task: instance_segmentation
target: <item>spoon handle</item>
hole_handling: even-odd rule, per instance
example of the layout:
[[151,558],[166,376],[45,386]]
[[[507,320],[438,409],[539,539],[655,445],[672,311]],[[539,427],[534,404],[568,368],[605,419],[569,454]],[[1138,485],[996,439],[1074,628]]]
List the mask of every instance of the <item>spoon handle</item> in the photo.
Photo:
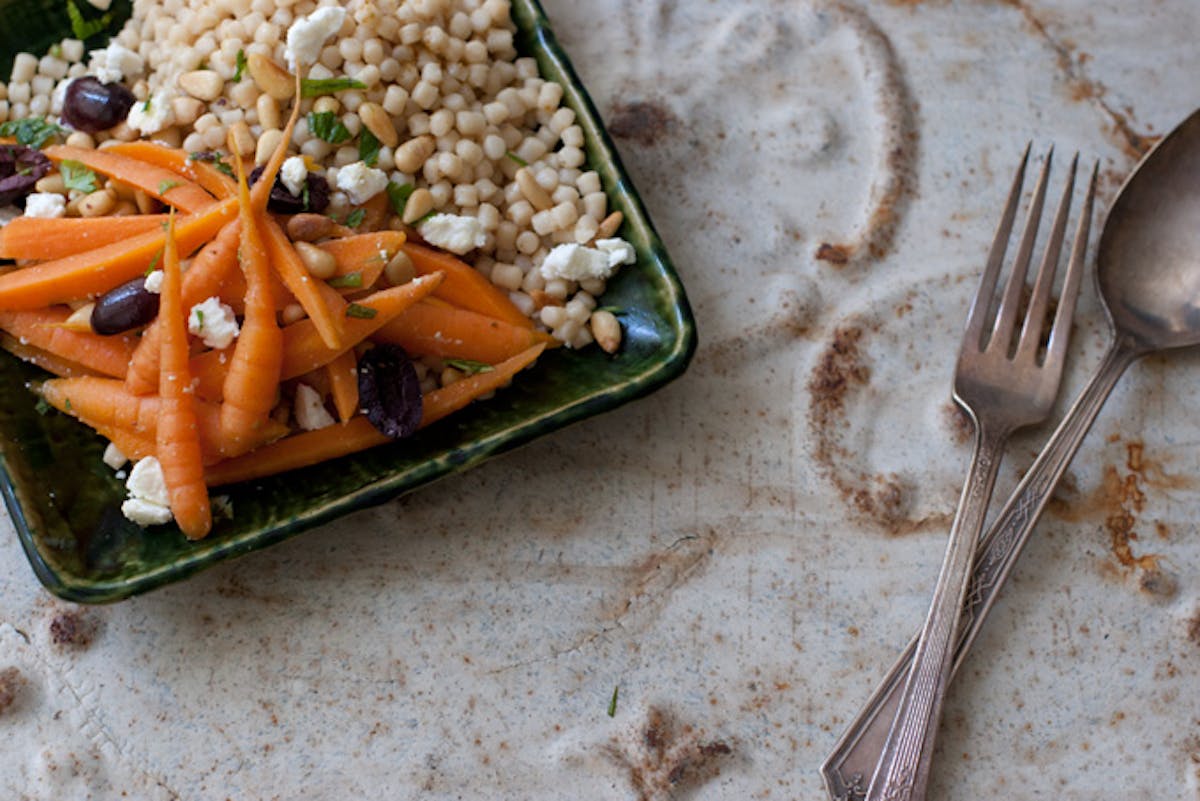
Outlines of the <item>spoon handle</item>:
[[[975,557],[971,581],[967,591],[955,648],[953,671],[961,665],[1050,496],[1121,375],[1144,351],[1119,340],[1109,350],[1092,378],[1071,407],[980,542]],[[821,769],[828,792],[834,801],[860,801],[866,797],[867,783],[875,771],[896,714],[918,642],[914,638],[840,739]]]

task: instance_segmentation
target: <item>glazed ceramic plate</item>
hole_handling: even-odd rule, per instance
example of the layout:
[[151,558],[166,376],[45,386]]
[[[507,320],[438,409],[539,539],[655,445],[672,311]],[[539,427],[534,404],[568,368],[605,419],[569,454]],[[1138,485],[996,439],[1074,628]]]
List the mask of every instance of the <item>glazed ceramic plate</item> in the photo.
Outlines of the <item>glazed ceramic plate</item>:
[[[559,81],[586,134],[589,165],[600,173],[612,206],[626,215],[620,235],[635,245],[639,259],[612,281],[602,303],[618,309],[626,338],[619,354],[610,357],[594,346],[576,353],[562,349],[547,353],[506,390],[399,443],[272,478],[217,490],[232,501],[233,518],[219,521],[207,540],[189,544],[173,525],[140,529],[120,515],[124,486],[100,460],[106,442],[62,413],[39,411],[27,384],[46,375],[5,353],[0,354],[0,487],[24,548],[39,579],[56,595],[79,602],[109,602],[176,581],[225,559],[265,547],[354,510],[382,502],[587,417],[618,407],[663,385],[684,371],[695,347],[694,324],[683,289],[591,103],[553,35],[537,0],[512,0],[521,53],[536,56],[544,77]],[[36,40],[43,48],[70,32],[65,17],[41,12],[24,15],[31,25],[63,25]],[[0,4],[5,31],[21,13],[12,1]]]

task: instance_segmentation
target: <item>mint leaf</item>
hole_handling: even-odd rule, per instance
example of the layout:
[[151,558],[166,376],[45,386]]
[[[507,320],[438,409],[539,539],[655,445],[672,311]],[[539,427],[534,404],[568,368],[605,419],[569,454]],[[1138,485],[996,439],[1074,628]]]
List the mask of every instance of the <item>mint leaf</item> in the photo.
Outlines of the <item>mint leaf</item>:
[[239,49],[236,55],[236,68],[233,77],[233,81],[236,82],[240,81],[247,65],[247,58],[244,49]]
[[365,209],[359,209],[355,210],[348,215],[343,224],[351,228],[357,228],[362,222],[365,217],[366,213]]
[[372,319],[378,314],[378,310],[370,307],[365,306],[355,303],[350,303],[346,309],[346,316],[349,317],[364,319]]
[[76,190],[89,194],[97,190],[97,177],[95,173],[79,161],[67,159],[60,162],[59,170],[64,182],[65,187],[69,190]]
[[361,271],[356,271],[332,278],[327,281],[328,285],[335,288],[359,288],[363,286],[363,277]]
[[414,185],[409,183],[399,184],[393,181],[389,181],[386,188],[386,191],[390,206],[394,213],[402,216],[406,205],[410,196],[415,190]]
[[307,119],[307,124],[310,132],[317,138],[332,144],[339,144],[350,139],[352,135],[336,114],[330,111],[323,112],[309,112]]
[[370,167],[375,167],[378,161],[381,145],[380,141],[373,135],[369,129],[364,128],[360,135],[358,151],[360,159]]
[[178,181],[171,180],[167,179],[160,182],[158,186],[158,195],[165,195],[168,191],[181,185]]
[[519,165],[523,167],[528,167],[528,162],[523,159],[519,156],[511,151],[506,151],[506,156],[511,160]]
[[99,18],[89,20],[84,18],[81,12],[72,0],[67,0],[67,13],[74,38],[82,40],[89,39],[103,32],[113,22],[113,12],[109,11]]
[[13,136],[20,145],[36,148],[40,148],[48,141],[64,132],[60,126],[40,118],[25,118],[0,123],[0,136]]
[[444,359],[443,362],[446,366],[452,367],[470,375],[486,372],[490,372],[494,369],[492,365],[477,361],[465,359]]
[[301,83],[301,94],[303,98],[310,98],[333,93],[349,89],[367,89],[366,85],[354,79],[346,78],[334,78],[330,79],[303,79]]

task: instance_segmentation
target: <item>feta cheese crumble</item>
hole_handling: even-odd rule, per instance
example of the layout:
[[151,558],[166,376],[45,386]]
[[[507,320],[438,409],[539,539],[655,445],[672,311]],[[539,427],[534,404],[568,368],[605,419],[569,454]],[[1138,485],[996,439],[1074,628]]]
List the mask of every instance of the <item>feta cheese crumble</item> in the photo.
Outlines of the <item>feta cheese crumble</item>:
[[115,471],[120,469],[128,462],[128,458],[122,453],[115,443],[109,442],[102,457],[102,461],[108,466]]
[[570,243],[556,246],[546,256],[540,268],[542,276],[546,279],[563,279],[577,281],[588,279],[606,279],[611,276],[617,265],[613,264],[609,252]]
[[309,431],[320,429],[334,424],[335,420],[326,408],[320,394],[314,389],[308,385],[302,383],[297,385],[294,403],[294,413],[297,424],[304,430]]
[[35,192],[26,197],[25,216],[35,218],[56,218],[65,216],[66,197],[60,194],[50,193],[39,193]]
[[126,482],[127,499],[122,504],[122,512],[126,518],[143,527],[151,525],[167,523],[173,518],[169,506],[169,497],[161,465],[155,457],[145,457],[135,464]]
[[306,184],[308,173],[308,169],[303,157],[299,156],[291,156],[284,161],[281,167],[279,175],[280,179],[283,184],[293,196],[300,196]]
[[139,77],[145,71],[144,61],[140,55],[116,42],[111,42],[107,48],[91,51],[88,73],[93,75],[103,83],[115,83],[127,78]]
[[143,286],[147,292],[155,294],[161,294],[161,290],[164,279],[164,272],[161,270],[154,270],[145,277]]
[[211,297],[192,307],[188,317],[188,329],[191,334],[201,337],[206,346],[219,350],[227,349],[239,334],[239,328],[233,309],[220,301],[218,297]]
[[130,109],[126,121],[130,127],[146,135],[158,133],[174,124],[174,116],[169,94],[165,91],[159,91],[143,102],[136,102]]
[[418,231],[426,242],[459,255],[463,255],[476,248],[483,247],[487,241],[487,232],[479,220],[473,217],[441,213],[436,214],[419,224]]
[[295,71],[302,66],[314,64],[318,59],[325,40],[340,30],[346,18],[345,8],[333,6],[326,6],[318,9],[307,17],[296,20],[288,30],[285,53],[287,62],[291,70]]
[[636,252],[631,244],[621,238],[597,239],[595,245],[597,249],[608,254],[610,266],[614,268],[624,265],[636,263]]
[[336,187],[345,193],[352,204],[360,205],[384,190],[387,186],[388,180],[387,174],[381,170],[369,167],[362,161],[357,161],[339,169],[336,176]]

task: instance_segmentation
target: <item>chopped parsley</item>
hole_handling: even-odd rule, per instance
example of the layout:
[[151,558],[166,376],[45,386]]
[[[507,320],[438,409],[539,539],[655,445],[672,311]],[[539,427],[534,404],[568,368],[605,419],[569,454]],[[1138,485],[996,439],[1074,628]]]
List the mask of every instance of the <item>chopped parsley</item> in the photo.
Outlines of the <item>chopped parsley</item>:
[[526,167],[528,166],[528,162],[523,159],[512,151],[506,151],[506,156],[511,160],[519,165],[519,166]]
[[51,411],[52,407],[46,400],[44,397],[39,397],[35,405],[35,409],[39,415],[43,416],[47,414]]
[[330,111],[323,112],[309,112],[307,119],[308,130],[317,138],[332,144],[339,144],[350,139],[352,135],[335,113]]
[[368,129],[364,128],[361,133],[358,148],[360,159],[370,167],[375,167],[378,162],[381,144],[377,137]]
[[357,228],[363,221],[366,215],[365,209],[359,208],[351,212],[346,218],[343,224],[351,228]]
[[490,365],[486,363],[467,359],[445,359],[444,364],[448,366],[470,375],[492,371],[494,368]]
[[100,17],[93,19],[85,19],[82,13],[72,0],[67,0],[67,13],[74,38],[82,40],[87,40],[101,33],[109,27],[113,20],[113,12],[109,11]]
[[167,179],[160,182],[158,186],[158,194],[164,195],[169,191],[174,188],[181,186],[181,184],[177,181]]
[[389,181],[386,188],[386,191],[390,206],[394,213],[402,216],[406,205],[410,196],[415,190],[414,185],[410,183],[400,184],[393,181]]
[[247,66],[247,58],[244,49],[239,49],[236,55],[236,66],[232,81],[237,82],[241,80],[245,69]]
[[0,136],[13,136],[19,145],[37,148],[41,148],[47,141],[65,132],[61,127],[44,119],[36,118],[26,118],[0,123]]
[[97,177],[95,173],[79,161],[67,159],[60,163],[59,170],[64,182],[65,187],[69,190],[75,190],[89,194],[97,190]]
[[193,313],[197,321],[197,329],[203,329],[204,325],[204,313],[201,309],[197,308],[193,308]]
[[360,81],[349,78],[333,78],[329,79],[303,79],[301,85],[301,94],[303,98],[310,98],[333,93],[349,89],[367,89],[366,85]]
[[154,256],[144,274],[146,276],[148,276],[155,271],[160,260],[163,254],[163,250],[159,250]]
[[615,685],[613,691],[613,692],[608,705],[607,714],[610,718],[615,717],[617,706],[619,691],[619,685]]
[[373,319],[378,313],[377,309],[365,306],[356,303],[352,303],[347,306],[345,314],[348,317],[363,319]]
[[212,163],[213,165],[218,171],[231,178],[235,178],[234,172],[231,166],[224,161],[218,160]]
[[327,281],[328,285],[335,288],[360,288],[363,284],[363,277],[361,271],[355,271],[332,278]]

